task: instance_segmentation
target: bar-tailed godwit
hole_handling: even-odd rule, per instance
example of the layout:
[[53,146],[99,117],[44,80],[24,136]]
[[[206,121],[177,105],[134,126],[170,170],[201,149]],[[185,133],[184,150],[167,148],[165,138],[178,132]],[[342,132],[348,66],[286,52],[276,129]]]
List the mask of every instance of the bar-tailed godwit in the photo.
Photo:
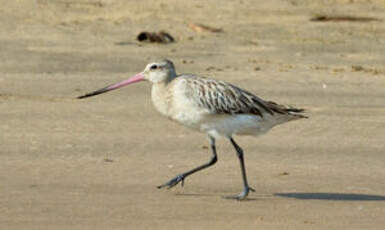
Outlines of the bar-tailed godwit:
[[180,174],[157,188],[171,188],[181,182],[182,186],[186,177],[196,172],[211,166],[217,162],[217,156],[215,142],[217,138],[223,137],[228,139],[234,147],[239,159],[244,187],[241,193],[235,196],[225,197],[241,200],[245,199],[248,195],[250,191],[256,191],[248,185],[246,173],[243,150],[233,139],[233,135],[249,135],[256,136],[265,133],[275,126],[282,123],[307,117],[301,114],[305,110],[296,108],[284,106],[270,101],[266,101],[245,90],[223,81],[212,79],[190,74],[183,74],[177,75],[173,63],[168,59],[148,64],[143,71],[128,79],[118,83],[106,87],[85,95],[77,97],[80,99],[104,93],[140,81],[148,81],[152,83],[152,88],[151,92],[153,104],[160,113],[181,124],[196,130],[207,133],[212,151],[212,157],[210,161],[189,171]]

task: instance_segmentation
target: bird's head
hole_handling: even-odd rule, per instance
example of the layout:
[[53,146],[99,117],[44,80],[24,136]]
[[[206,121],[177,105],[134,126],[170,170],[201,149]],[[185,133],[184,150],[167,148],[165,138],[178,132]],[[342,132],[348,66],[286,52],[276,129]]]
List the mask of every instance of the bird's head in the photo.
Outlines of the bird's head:
[[177,76],[176,74],[174,66],[172,62],[166,59],[161,61],[151,63],[146,66],[143,72],[141,72],[131,77],[126,80],[120,82],[103,88],[76,98],[81,99],[88,97],[94,96],[100,94],[113,90],[123,87],[127,85],[146,80],[154,83],[160,83],[164,82],[166,83],[170,81]]
[[153,83],[158,83],[171,81],[172,79],[176,77],[175,69],[173,63],[170,61],[166,59],[161,61],[155,62],[148,64],[142,73],[143,73],[144,77],[144,79],[149,81]]

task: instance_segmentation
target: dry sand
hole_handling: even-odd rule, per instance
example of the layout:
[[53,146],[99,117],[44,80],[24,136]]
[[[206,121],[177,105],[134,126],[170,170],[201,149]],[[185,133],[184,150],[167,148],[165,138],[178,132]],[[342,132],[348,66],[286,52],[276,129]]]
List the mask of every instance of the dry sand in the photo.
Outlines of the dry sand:
[[[218,0],[200,1],[44,0],[0,0],[0,229],[286,229],[384,229],[385,221],[385,4],[383,0],[277,1],[222,1]],[[256,190],[246,202],[223,200],[221,196],[240,192],[242,186],[239,164],[234,151],[227,141],[218,141],[219,162],[212,168],[188,178],[184,186],[169,190],[157,190],[157,186],[179,173],[206,162],[210,156],[205,135],[193,132],[161,117],[153,108],[150,101],[150,86],[144,83],[83,101],[73,100],[77,96],[123,79],[142,70],[147,62],[158,57],[166,57],[174,61],[179,72],[192,72],[228,81],[248,89],[266,99],[307,108],[310,119],[285,124],[258,138],[244,137],[236,139],[245,151],[249,182]],[[134,39],[139,32],[165,30],[176,37],[177,43],[166,45],[140,44]],[[382,20],[363,22],[341,21],[317,22],[309,20],[316,15],[373,17]],[[223,33],[193,32],[188,23],[200,23],[223,29]]]

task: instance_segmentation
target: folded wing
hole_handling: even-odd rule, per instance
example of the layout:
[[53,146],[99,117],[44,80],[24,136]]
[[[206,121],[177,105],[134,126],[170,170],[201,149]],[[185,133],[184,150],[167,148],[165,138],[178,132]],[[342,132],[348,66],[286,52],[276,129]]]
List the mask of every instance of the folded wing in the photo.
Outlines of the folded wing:
[[222,81],[211,79],[192,76],[186,79],[191,87],[190,95],[192,95],[199,106],[204,108],[215,114],[251,114],[262,117],[268,114],[273,116],[278,114],[282,115],[293,116],[293,118],[303,118],[307,117],[301,114],[305,110],[277,104],[277,103],[269,101],[265,101],[257,96],[249,92],[231,84]]

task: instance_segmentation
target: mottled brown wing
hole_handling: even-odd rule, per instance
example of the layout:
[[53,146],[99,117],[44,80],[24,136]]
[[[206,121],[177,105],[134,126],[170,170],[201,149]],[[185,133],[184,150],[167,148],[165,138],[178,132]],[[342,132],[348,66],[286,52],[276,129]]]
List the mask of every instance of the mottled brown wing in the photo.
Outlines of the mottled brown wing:
[[225,82],[212,79],[194,77],[188,78],[188,80],[193,88],[192,90],[196,100],[201,107],[203,107],[216,114],[252,114],[263,117],[266,114],[291,114],[291,112],[299,112],[304,111],[299,109],[291,109],[273,102],[267,102],[252,94],[251,93],[233,85]]

